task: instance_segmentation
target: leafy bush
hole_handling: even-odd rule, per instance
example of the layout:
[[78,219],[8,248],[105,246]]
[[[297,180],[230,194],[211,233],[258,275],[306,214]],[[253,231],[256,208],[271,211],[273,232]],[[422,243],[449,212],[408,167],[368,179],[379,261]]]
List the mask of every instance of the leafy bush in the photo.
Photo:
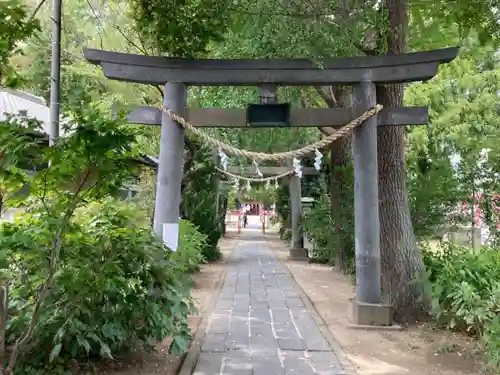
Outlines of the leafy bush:
[[321,263],[326,263],[333,264],[335,257],[335,251],[337,248],[335,232],[335,226],[331,214],[328,196],[324,194],[317,203],[315,203],[310,212],[304,215],[301,224],[305,233],[314,245],[314,248],[312,252],[314,260]]
[[199,264],[204,263],[205,259],[202,252],[206,245],[207,237],[205,234],[199,232],[195,225],[186,220],[181,220],[179,224],[179,246],[178,250],[175,254],[175,257],[180,260],[183,265],[191,272],[199,269]]
[[[62,240],[59,264],[51,289],[44,301],[31,343],[27,348],[30,360],[41,362],[60,356],[64,358],[106,357],[110,358],[138,343],[146,345],[173,336],[172,351],[178,353],[186,350],[190,333],[187,323],[187,315],[195,310],[190,296],[191,282],[185,275],[185,266],[175,260],[171,253],[150,229],[146,219],[141,223],[141,215],[135,207],[109,199],[100,204],[93,204],[88,208],[79,208]],[[2,223],[0,238],[0,249],[11,258],[10,308],[11,316],[7,329],[7,339],[9,344],[27,330],[33,312],[35,296],[42,281],[47,278],[47,254],[52,238],[50,219],[44,212],[25,213],[16,223]],[[190,249],[190,241],[194,240],[194,248],[198,249],[203,239],[191,226],[188,231],[183,233],[183,249]]]
[[221,254],[218,248],[218,242],[222,235],[220,219],[216,209],[218,196],[215,189],[213,176],[216,172],[212,160],[212,151],[194,138],[190,140],[197,151],[194,156],[193,168],[185,172],[184,179],[183,200],[182,198],[181,210],[183,216],[196,226],[206,237],[202,251],[202,253],[206,261],[215,261],[221,258]]
[[220,259],[221,254],[218,248],[218,242],[222,235],[219,219],[214,207],[215,195],[211,190],[196,192],[196,202],[194,198],[190,198],[189,202],[184,205],[191,205],[187,217],[206,237],[206,241],[203,242],[202,253],[203,257],[208,261],[215,261]]
[[500,368],[500,281],[500,256],[499,249],[485,247],[477,250],[450,244],[446,244],[440,249],[431,249],[427,246],[423,248],[424,261],[427,268],[427,276],[432,292],[432,312],[435,317],[446,322],[450,329],[460,329],[480,337],[485,346],[490,365],[496,368]]
[[[338,214],[337,217],[332,217],[330,205],[330,200],[327,194],[323,194],[308,213],[303,216],[301,225],[305,233],[314,245],[313,253],[313,261],[320,263],[334,264],[340,267],[344,272],[349,273],[353,272],[354,268],[354,240],[352,231],[349,230],[351,226],[348,217]],[[337,227],[344,229],[338,232]],[[341,252],[342,246],[344,249],[344,253]]]
[[[46,147],[45,140],[39,136],[40,125],[38,121],[27,118],[26,113],[15,116],[7,116],[5,120],[0,122],[0,149],[7,150],[0,159],[0,198],[4,209],[24,207],[29,212],[24,223],[7,225],[2,229],[0,253],[0,352],[4,355],[0,363],[0,373],[10,375],[15,371],[23,373],[16,366],[22,354],[38,348],[38,353],[52,352],[54,356],[63,350],[62,338],[54,336],[55,343],[43,343],[35,334],[43,338],[41,327],[46,327],[48,332],[53,332],[53,320],[68,302],[64,299],[57,305],[50,304],[61,292],[57,283],[72,262],[66,257],[73,252],[83,258],[83,250],[92,255],[98,250],[88,250],[93,244],[104,249],[110,244],[89,229],[83,230],[74,217],[77,210],[91,202],[115,195],[121,188],[124,182],[136,177],[138,150],[135,141],[135,132],[120,119],[112,119],[109,115],[98,110],[98,104],[83,103],[67,116],[68,135],[59,139],[53,147]],[[91,260],[97,264],[106,260],[106,256],[99,256]],[[99,343],[100,349],[106,352],[106,346]],[[14,344],[6,349],[6,343]],[[63,263],[58,263],[62,255]],[[86,264],[91,270],[93,265]],[[40,341],[42,346],[36,346]]]

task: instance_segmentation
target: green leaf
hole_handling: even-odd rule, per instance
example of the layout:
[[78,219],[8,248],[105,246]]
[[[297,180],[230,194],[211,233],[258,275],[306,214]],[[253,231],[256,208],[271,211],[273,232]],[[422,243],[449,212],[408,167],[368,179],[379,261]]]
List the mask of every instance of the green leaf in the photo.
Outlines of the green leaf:
[[61,343],[57,343],[53,348],[50,353],[49,359],[51,363],[56,357],[58,357],[60,353],[62,348],[62,344]]
[[100,353],[101,357],[106,358],[113,359],[113,357],[111,353],[111,351],[108,345],[101,341],[100,344]]
[[79,335],[76,337],[77,339],[78,344],[84,348],[87,354],[89,354],[90,350],[91,350],[91,346],[89,342],[83,337]]
[[189,337],[176,335],[173,339],[172,342],[171,347],[171,351],[173,354],[180,355],[185,353],[188,349],[189,341]]

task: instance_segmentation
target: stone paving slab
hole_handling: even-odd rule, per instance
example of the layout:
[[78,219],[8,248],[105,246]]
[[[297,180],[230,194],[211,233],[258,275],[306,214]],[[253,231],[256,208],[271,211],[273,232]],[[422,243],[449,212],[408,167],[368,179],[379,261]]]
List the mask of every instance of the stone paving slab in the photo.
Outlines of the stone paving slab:
[[228,264],[229,269],[216,305],[211,317],[198,361],[193,374],[200,375],[340,375],[345,374],[339,361],[314,321],[312,314],[308,311],[297,290],[297,285],[284,266],[278,262],[266,241],[253,239],[249,241],[240,241],[235,250]]

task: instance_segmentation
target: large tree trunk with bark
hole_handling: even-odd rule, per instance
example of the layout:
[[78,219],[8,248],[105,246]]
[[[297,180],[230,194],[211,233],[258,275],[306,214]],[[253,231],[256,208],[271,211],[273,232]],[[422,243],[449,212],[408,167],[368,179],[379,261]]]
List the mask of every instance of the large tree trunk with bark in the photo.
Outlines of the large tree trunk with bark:
[[[378,130],[378,153],[381,244],[382,282],[384,293],[393,303],[396,311],[396,317],[400,319],[409,319],[421,311],[420,297],[423,297],[421,285],[411,282],[418,278],[425,269],[420,252],[417,246],[411,220],[406,180],[405,157],[405,127],[385,127]],[[400,54],[406,52],[407,46],[406,38],[408,23],[408,0],[385,0],[388,13],[387,48],[388,54]],[[404,85],[391,85],[384,87],[377,87],[377,101],[385,107],[403,106]]]

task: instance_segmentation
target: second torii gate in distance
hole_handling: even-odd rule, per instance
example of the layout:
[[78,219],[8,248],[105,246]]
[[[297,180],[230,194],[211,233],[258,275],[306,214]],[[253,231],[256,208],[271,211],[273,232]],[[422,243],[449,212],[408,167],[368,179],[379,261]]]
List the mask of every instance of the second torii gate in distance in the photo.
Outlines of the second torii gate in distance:
[[[193,59],[127,54],[91,49],[84,49],[84,56],[89,62],[101,66],[107,78],[153,85],[164,85],[164,106],[197,126],[227,127],[268,126],[342,126],[377,106],[375,86],[428,80],[436,75],[439,65],[454,60],[459,50],[455,47],[431,51],[417,52],[400,55],[372,56],[325,59],[321,68],[306,60]],[[351,300],[351,319],[358,325],[392,325],[392,306],[383,303],[381,285],[379,201],[378,193],[377,126],[419,125],[427,123],[427,107],[414,108],[385,108],[381,113],[368,119],[352,132],[352,147],[355,185],[354,190],[356,279],[356,297]],[[345,109],[294,109],[285,104],[250,104],[246,110],[210,108],[194,109],[186,107],[188,86],[259,86],[263,85],[290,86],[313,86],[352,85],[353,107]],[[155,120],[154,125],[161,121],[160,152],[157,185],[154,226],[156,232],[161,235],[168,226],[173,228],[178,225],[183,158],[184,129],[165,112],[149,108],[145,110]]]
[[[294,174],[292,174],[284,178],[288,183],[290,195],[290,207],[291,229],[292,235],[290,251],[290,259],[297,260],[303,260],[308,259],[308,250],[304,248],[304,240],[302,231],[300,225],[300,221],[302,214],[301,191],[301,179]],[[277,176],[291,170],[291,167],[275,167],[259,166],[260,171],[264,177]],[[250,176],[255,174],[255,168],[249,167],[229,167],[227,171],[235,175]],[[320,172],[313,167],[303,167],[302,169],[303,175],[316,175]]]

